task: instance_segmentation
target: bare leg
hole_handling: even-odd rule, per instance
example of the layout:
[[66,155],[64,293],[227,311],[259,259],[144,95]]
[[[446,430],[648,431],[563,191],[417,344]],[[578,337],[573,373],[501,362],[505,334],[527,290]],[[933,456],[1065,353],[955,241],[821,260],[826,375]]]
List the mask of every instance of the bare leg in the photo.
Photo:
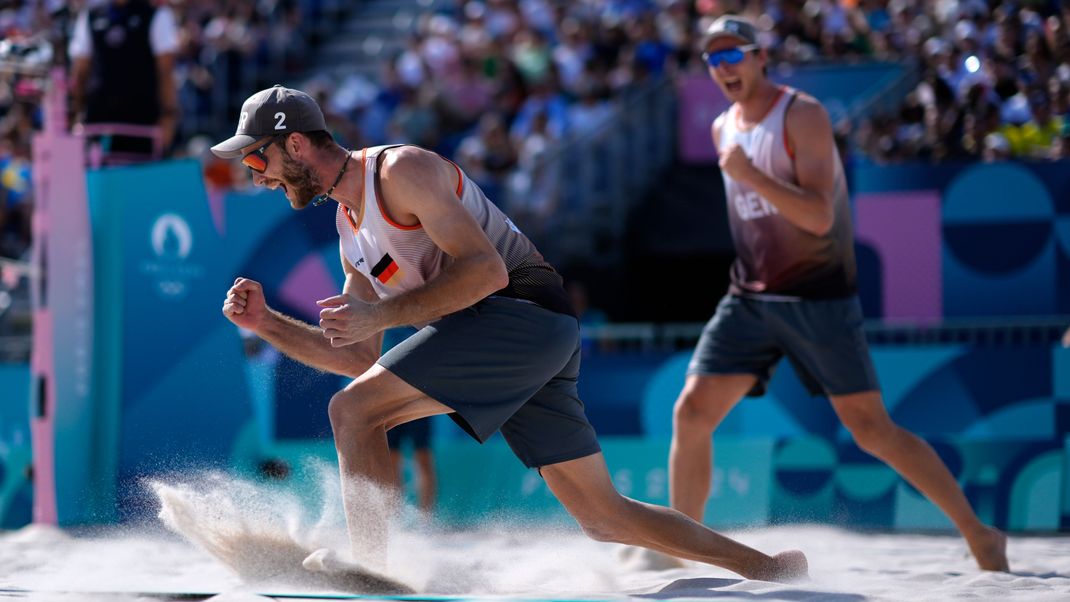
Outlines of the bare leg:
[[[387,443],[386,430],[398,424],[428,416],[451,412],[449,408],[427,397],[379,365],[375,365],[330,400],[329,411],[338,456],[347,525],[355,559],[377,568],[382,564],[386,551],[388,519],[393,504],[386,498],[395,492],[397,480]],[[369,491],[368,482],[380,491]]]
[[635,501],[618,494],[612,483],[601,453],[579,459],[543,467],[541,472],[551,490],[592,539],[641,546],[679,557],[705,562],[731,570],[747,578],[777,581],[787,581],[807,576],[806,558],[801,552],[791,551],[769,556],[715,532],[676,510]]
[[710,494],[711,478],[713,467],[713,432],[727,414],[754,385],[758,379],[754,376],[747,374],[731,375],[689,375],[674,407],[673,422],[673,435],[669,458],[670,498],[671,506],[697,521],[702,522],[705,507]]
[[983,524],[979,519],[952,475],[931,446],[919,437],[895,424],[888,415],[879,392],[871,391],[857,394],[831,397],[834,409],[861,448],[885,462],[941,509],[950,519],[965,538],[980,568],[986,570],[1009,571],[1006,555],[1006,538],[1004,534]]
[[420,509],[426,513],[431,513],[434,508],[437,490],[437,479],[434,466],[433,457],[430,449],[415,449],[414,455],[419,477],[419,499]]

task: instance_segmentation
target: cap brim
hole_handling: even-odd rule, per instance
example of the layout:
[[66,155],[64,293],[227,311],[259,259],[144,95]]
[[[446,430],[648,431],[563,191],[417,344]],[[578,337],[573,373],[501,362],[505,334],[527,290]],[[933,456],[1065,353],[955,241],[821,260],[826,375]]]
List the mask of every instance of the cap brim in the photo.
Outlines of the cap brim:
[[730,31],[721,31],[711,34],[709,34],[703,38],[702,47],[704,51],[708,48],[709,44],[716,40],[724,38],[732,38],[738,40],[743,44],[747,45],[756,43]]
[[210,149],[213,154],[220,158],[227,159],[233,159],[241,156],[241,150],[245,147],[255,142],[259,139],[251,135],[239,134],[232,137],[214,146]]

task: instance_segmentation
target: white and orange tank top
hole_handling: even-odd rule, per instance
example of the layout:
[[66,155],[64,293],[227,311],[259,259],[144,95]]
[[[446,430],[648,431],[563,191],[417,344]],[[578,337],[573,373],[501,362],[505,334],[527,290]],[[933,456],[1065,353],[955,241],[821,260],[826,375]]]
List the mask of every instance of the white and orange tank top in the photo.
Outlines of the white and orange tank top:
[[[774,205],[751,188],[723,174],[730,227],[737,255],[731,271],[731,292],[741,295],[810,299],[842,298],[856,293],[856,271],[851,220],[846,181],[838,151],[833,148],[835,155],[834,225],[826,235],[818,236],[801,229],[780,214]],[[739,104],[734,104],[716,119],[717,147],[722,151],[733,143],[739,145],[759,170],[785,182],[798,184],[793,156],[786,133],[785,117],[798,92],[792,88],[781,87],[775,100],[762,121],[749,127],[742,125]],[[807,141],[794,141],[794,147],[805,152]]]
[[[419,287],[436,277],[451,263],[452,258],[436,246],[420,224],[407,226],[395,222],[384,205],[379,180],[379,169],[383,152],[397,145],[373,147],[362,150],[359,159],[363,175],[363,201],[360,216],[339,203],[336,218],[336,225],[343,254],[356,269],[368,278],[381,300]],[[458,175],[457,200],[475,219],[503,259],[509,274],[509,285],[494,294],[529,301],[556,312],[574,315],[560,276],[545,260],[528,238],[518,230],[509,218],[488,200],[479,187],[454,163]]]

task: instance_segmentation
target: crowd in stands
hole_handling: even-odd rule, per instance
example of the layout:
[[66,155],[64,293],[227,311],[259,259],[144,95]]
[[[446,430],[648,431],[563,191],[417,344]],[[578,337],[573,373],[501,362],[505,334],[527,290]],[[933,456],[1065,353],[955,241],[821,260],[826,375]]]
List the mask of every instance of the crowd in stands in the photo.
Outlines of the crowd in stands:
[[904,41],[897,52],[918,62],[921,80],[896,113],[874,117],[856,129],[856,143],[863,154],[877,161],[1005,160],[1010,159],[1049,160],[1070,158],[1070,4],[1055,2],[985,2],[981,0],[953,0],[941,2],[889,2],[880,20],[894,30],[897,24],[905,24],[910,35],[890,36]]
[[[171,12],[174,29],[174,77],[178,98],[178,129],[167,153],[181,152],[186,142],[199,134],[217,135],[233,127],[232,120],[248,92],[304,70],[311,45],[323,35],[324,24],[336,19],[342,8],[342,0],[156,0],[153,4]],[[17,0],[0,3],[0,61],[8,66],[0,72],[0,257],[25,259],[29,244],[29,217],[33,203],[30,173],[30,146],[33,131],[40,129],[43,82],[40,77],[13,73],[15,63],[40,67],[41,54],[50,63],[70,65],[68,51],[79,13],[86,8],[107,5],[111,0]],[[78,121],[81,116],[72,114],[71,121]]]
[[403,142],[417,143],[455,159],[495,202],[507,203],[516,220],[537,219],[554,211],[558,173],[540,160],[560,141],[573,137],[594,137],[618,114],[629,95],[650,81],[676,70],[691,59],[695,28],[691,2],[679,0],[592,0],[572,3],[549,0],[458,0],[452,10],[427,11],[414,20],[413,27],[397,33],[408,38],[402,48],[384,59],[376,82],[355,73],[338,81],[325,79],[310,86],[329,112],[328,118],[349,148]]

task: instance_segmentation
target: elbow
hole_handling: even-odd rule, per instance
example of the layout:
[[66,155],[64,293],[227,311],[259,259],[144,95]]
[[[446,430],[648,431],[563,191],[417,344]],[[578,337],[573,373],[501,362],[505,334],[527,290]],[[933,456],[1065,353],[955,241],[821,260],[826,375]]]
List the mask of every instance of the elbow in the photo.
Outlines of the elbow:
[[814,213],[812,221],[808,229],[812,234],[818,237],[825,237],[831,232],[835,224],[835,214],[831,200],[828,200],[825,204],[825,210]]
[[834,220],[831,216],[827,218],[823,218],[815,222],[812,226],[810,230],[812,234],[818,237],[826,237],[831,231],[834,224]]
[[490,289],[487,294],[491,294],[507,287],[509,283],[509,275],[504,262],[500,255],[496,253],[487,257],[487,287]]

